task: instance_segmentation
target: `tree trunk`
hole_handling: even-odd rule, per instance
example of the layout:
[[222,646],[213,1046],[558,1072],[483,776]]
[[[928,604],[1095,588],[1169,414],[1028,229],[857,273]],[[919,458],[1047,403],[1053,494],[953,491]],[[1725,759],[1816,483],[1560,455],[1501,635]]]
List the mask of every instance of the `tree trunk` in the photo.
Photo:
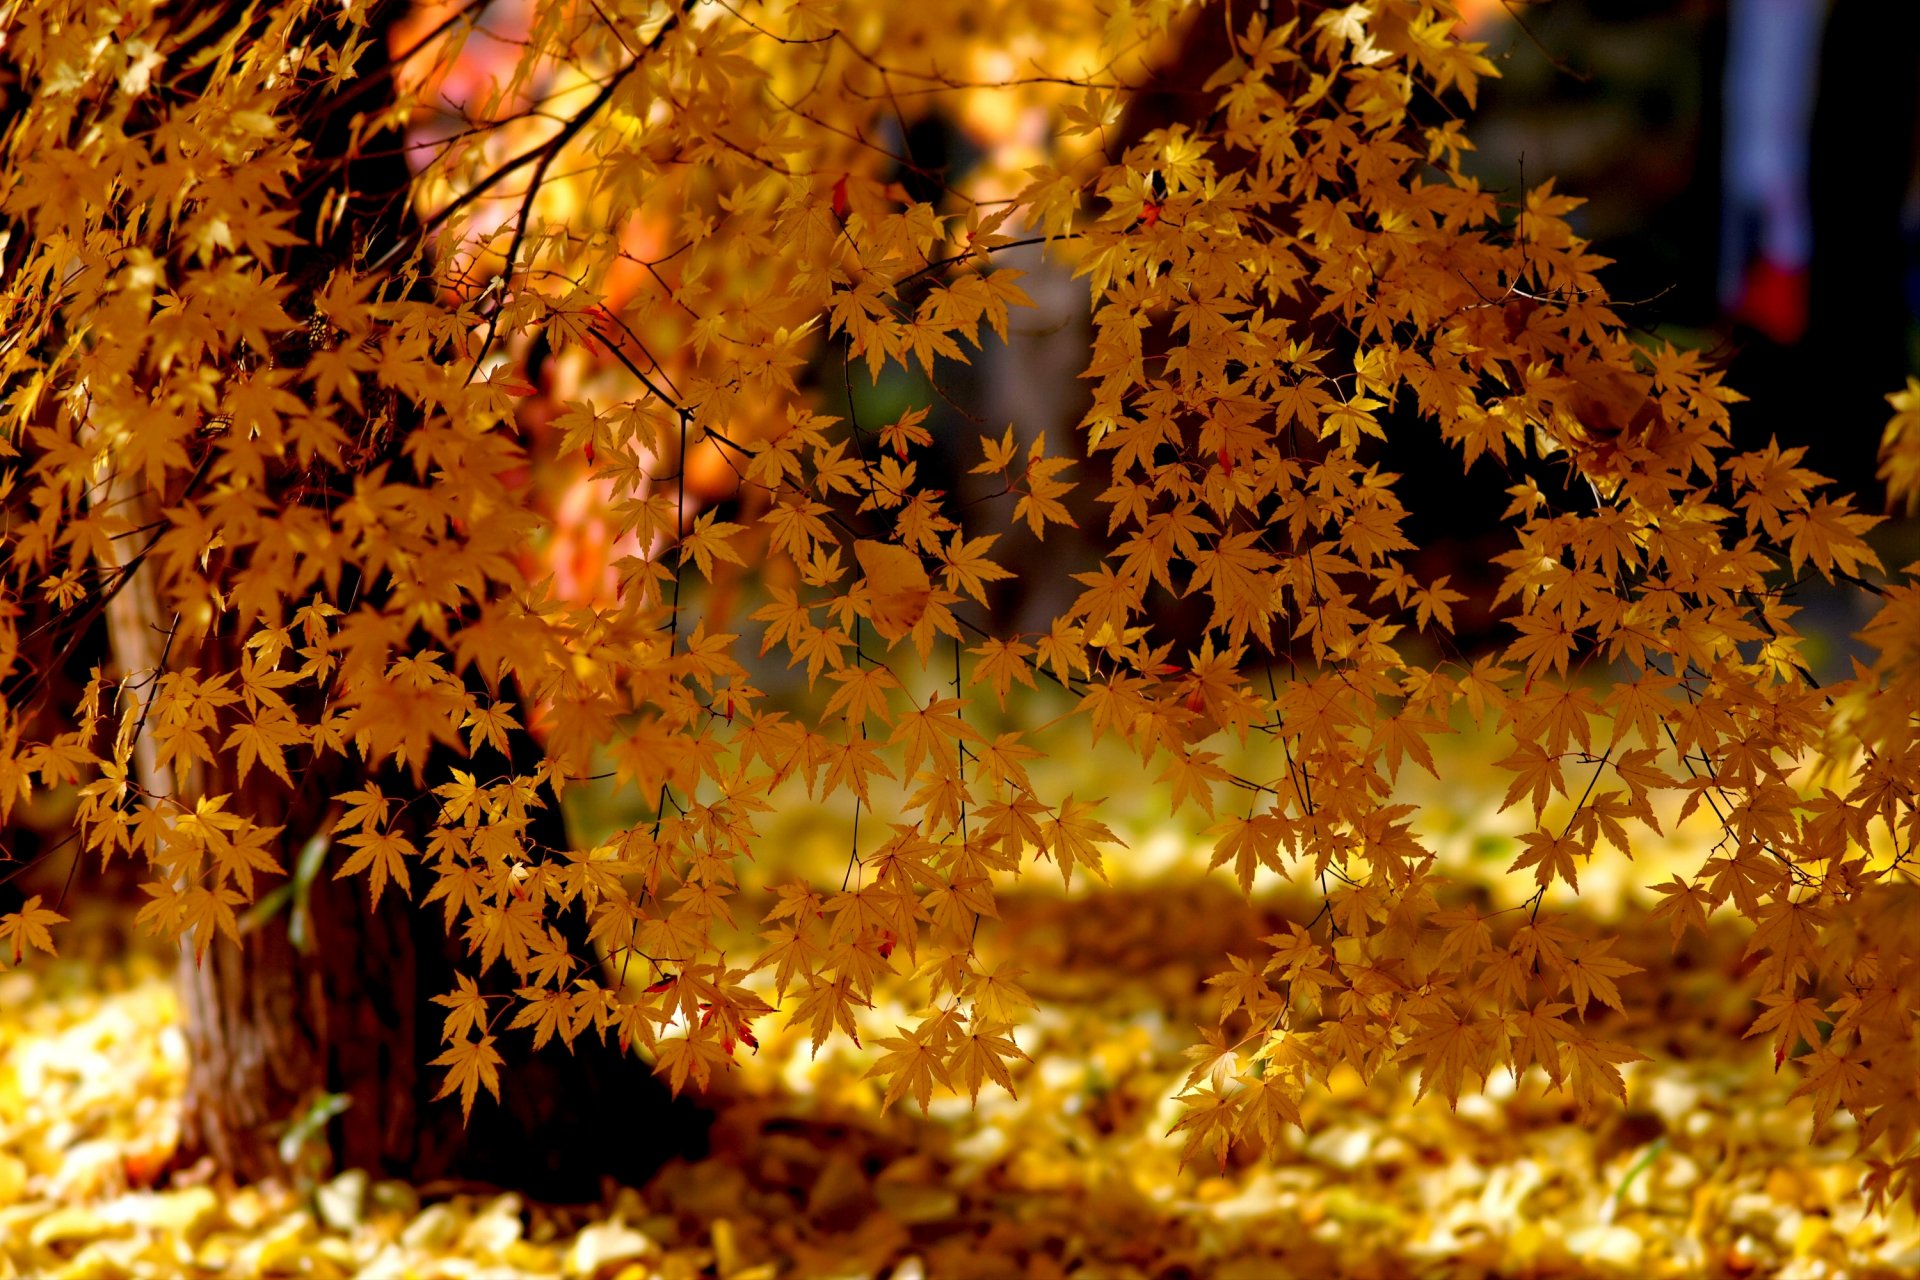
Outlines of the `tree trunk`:
[[[478,971],[464,945],[446,934],[439,909],[421,910],[391,886],[375,907],[363,879],[333,880],[338,860],[321,847],[304,885],[245,932],[240,945],[217,937],[197,959],[192,941],[183,942],[179,974],[190,1066],[178,1166],[210,1158],[216,1168],[246,1182],[290,1173],[281,1142],[290,1126],[332,1101],[346,1106],[314,1131],[336,1169],[359,1168],[420,1183],[452,1179],[516,1187],[547,1200],[590,1199],[604,1176],[632,1182],[703,1140],[704,1122],[637,1059],[584,1035],[571,1053],[557,1043],[535,1054],[524,1031],[501,1035],[501,1102],[482,1099],[464,1126],[457,1098],[434,1101],[442,1071],[427,1064],[440,1052],[443,1010],[431,998],[453,989],[455,970]],[[348,260],[356,240],[403,219],[410,173],[395,153],[353,164],[354,203],[326,240],[304,227],[312,243],[289,254],[288,276],[324,275],[330,263]],[[144,565],[109,602],[106,628],[122,687],[143,705],[169,662],[168,620]],[[361,784],[349,761],[334,759],[288,794],[265,788],[236,796],[230,806],[283,829],[279,861],[292,874],[310,840],[325,840],[334,794]],[[133,762],[141,784],[153,794],[206,795],[249,790],[203,770],[188,778],[169,777],[147,741],[140,741]],[[315,173],[343,155],[349,113],[322,108],[307,122]],[[112,481],[108,499],[151,521],[167,503],[130,476]],[[555,810],[528,833],[546,847],[563,847],[567,833]],[[373,50],[385,50],[384,25],[401,7],[389,4],[370,29]],[[577,955],[590,955],[583,921],[567,921]],[[195,666],[219,665],[217,640],[194,656]],[[228,21],[211,24],[208,36],[247,18],[232,4]],[[539,754],[536,744],[516,743],[518,759]],[[256,887],[264,898],[281,883],[270,876]]]
[[290,1122],[335,1093],[349,1100],[332,1145],[339,1165],[419,1177],[441,1176],[451,1135],[432,1133],[430,1122],[445,1123],[444,1109],[428,1106],[424,1062],[435,1054],[429,998],[434,992],[421,968],[445,971],[433,938],[415,936],[421,915],[397,895],[372,908],[363,884],[318,879],[312,888],[313,945],[303,952],[289,932],[290,910],[247,934],[241,946],[218,942],[196,963],[191,944],[183,944],[179,974],[190,1066],[182,1139],[183,1156],[209,1155],[219,1167],[249,1181],[285,1171],[278,1142]]
[[334,1168],[363,1168],[420,1183],[451,1179],[512,1186],[552,1201],[594,1197],[602,1177],[638,1182],[669,1157],[695,1149],[702,1125],[692,1107],[670,1099],[664,1086],[640,1061],[583,1036],[571,1054],[556,1044],[534,1054],[521,1033],[502,1037],[501,1102],[481,1098],[464,1128],[456,1098],[433,1101],[441,1072],[426,1065],[439,1051],[442,1010],[430,998],[451,989],[456,962],[472,969],[462,946],[444,932],[438,910],[420,910],[393,890],[375,908],[361,879],[335,882],[324,868],[311,888],[312,945],[304,950],[291,940],[288,910],[247,934],[241,947],[221,939],[198,964],[185,948],[179,968],[190,1065],[180,1157],[210,1156],[218,1167],[248,1181],[287,1172],[280,1141],[289,1124],[334,1094],[348,1103],[326,1131]]

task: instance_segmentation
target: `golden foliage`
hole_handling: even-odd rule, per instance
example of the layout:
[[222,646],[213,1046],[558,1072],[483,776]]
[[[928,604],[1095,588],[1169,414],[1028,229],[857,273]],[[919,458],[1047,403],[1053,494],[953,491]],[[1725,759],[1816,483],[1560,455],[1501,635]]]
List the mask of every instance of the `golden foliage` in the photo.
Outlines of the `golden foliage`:
[[[236,925],[316,781],[341,780],[322,821],[353,851],[337,872],[439,903],[483,970],[512,970],[516,1029],[646,1048],[678,1087],[729,1063],[774,995],[817,1044],[855,1028],[882,982],[905,983],[922,1015],[884,1045],[887,1100],[1007,1083],[1022,989],[975,948],[996,884],[1047,858],[1067,882],[1119,844],[1095,801],[1037,794],[1020,761],[1114,734],[1213,829],[1243,887],[1265,868],[1321,885],[1322,912],[1236,965],[1177,1127],[1208,1154],[1294,1121],[1309,1083],[1409,1062],[1450,1103],[1494,1072],[1538,1062],[1584,1106],[1619,1097],[1635,1049],[1587,1030],[1586,1013],[1633,998],[1629,966],[1547,900],[1657,825],[1649,797],[1674,791],[1725,828],[1706,864],[1665,889],[1676,934],[1725,904],[1750,922],[1768,1007],[1752,1024],[1800,1062],[1820,1119],[1847,1110],[1885,1162],[1877,1189],[1920,1191],[1920,949],[1908,861],[1920,830],[1920,584],[1869,585],[1871,518],[1824,494],[1795,451],[1732,444],[1728,389],[1698,355],[1630,337],[1550,183],[1508,208],[1459,171],[1460,122],[1412,103],[1467,103],[1492,68],[1440,0],[1386,0],[1238,30],[1207,110],[1118,150],[1115,120],[1182,6],[899,5],[886,0],[698,6],[535,0],[511,72],[424,146],[410,227],[353,213],[350,165],[313,159],[307,129],[346,112],[355,153],[385,122],[356,114],[369,6],[298,1],[227,18],[145,0],[109,7],[58,0],[19,12],[5,54],[29,96],[5,129],[0,364],[8,522],[0,665],[0,806],[72,787],[81,848],[153,868],[145,924],[206,948]],[[1082,460],[986,431],[979,474],[1002,480],[995,502],[965,507],[920,478],[935,441],[910,413],[887,427],[821,416],[796,375],[825,346],[878,371],[961,360],[1027,300],[1000,251],[1039,241],[1089,281],[1095,322]],[[1423,430],[1510,470],[1512,550],[1497,558],[1511,641],[1481,660],[1453,656],[1449,583],[1411,574],[1401,505],[1373,442]],[[1466,916],[1389,787],[1460,716],[1502,731],[1534,897],[1501,919]],[[586,386],[559,396],[558,432],[609,487],[622,557],[608,599],[569,603],[521,555],[548,523],[524,482],[515,415],[533,392],[504,361],[538,330]],[[791,777],[816,801],[867,815],[840,886],[790,886],[766,921],[768,984],[724,955],[737,883],[774,789]],[[1058,142],[1002,152],[936,208],[885,184],[884,122],[907,100],[950,95],[961,118],[1037,112]],[[1786,591],[1809,572],[1879,593],[1873,661],[1823,689],[1808,678]],[[604,761],[651,802],[645,820],[587,852],[540,847],[531,818]],[[750,620],[823,697],[804,715],[774,708],[715,609],[693,625],[695,588],[765,590]],[[89,625],[113,608],[136,608],[152,645],[93,673],[71,707],[44,694]],[[465,1105],[497,1080],[493,1026],[455,997],[441,1064]],[[1018,570],[1076,584],[1044,629],[1016,634],[985,586]],[[987,735],[1011,689],[1046,678],[1073,695],[1068,723]],[[996,536],[1052,538],[1084,522],[1100,563],[996,561]],[[692,502],[699,466],[738,475],[735,520]],[[1897,398],[1888,474],[1906,490],[1912,407]],[[554,920],[577,903],[601,954],[574,954]],[[0,935],[38,946],[49,912],[32,903]],[[398,120],[434,78],[402,56]],[[515,744],[516,707],[545,733],[538,760]],[[1174,629],[1179,598],[1204,605],[1204,635]]]

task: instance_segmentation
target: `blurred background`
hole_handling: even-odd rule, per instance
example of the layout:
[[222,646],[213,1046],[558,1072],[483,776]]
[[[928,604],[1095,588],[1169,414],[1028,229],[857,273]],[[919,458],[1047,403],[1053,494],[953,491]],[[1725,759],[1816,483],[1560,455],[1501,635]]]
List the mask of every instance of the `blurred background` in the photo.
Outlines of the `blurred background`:
[[1784,446],[1807,446],[1808,464],[1857,495],[1864,510],[1883,510],[1883,493],[1874,478],[1876,444],[1889,412],[1884,398],[1920,368],[1920,11],[1911,0],[1462,0],[1463,16],[1503,75],[1485,87],[1474,125],[1476,175],[1491,188],[1515,189],[1553,176],[1559,189],[1588,200],[1571,221],[1617,264],[1608,273],[1614,298],[1641,302],[1622,314],[1677,344],[1711,351],[1731,363],[1729,382],[1753,401],[1735,412],[1750,448],[1775,434]]

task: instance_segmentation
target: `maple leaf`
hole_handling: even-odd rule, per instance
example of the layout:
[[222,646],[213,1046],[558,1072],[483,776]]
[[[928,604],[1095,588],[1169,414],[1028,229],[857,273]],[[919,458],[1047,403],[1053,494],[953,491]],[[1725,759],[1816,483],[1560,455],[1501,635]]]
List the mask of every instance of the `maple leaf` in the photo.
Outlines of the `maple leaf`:
[[1550,670],[1565,676],[1568,664],[1579,640],[1576,630],[1568,621],[1563,612],[1557,611],[1545,614],[1528,614],[1512,620],[1512,624],[1521,634],[1506,650],[1505,657],[1507,661],[1523,662],[1529,679],[1541,678]]
[[411,896],[410,876],[406,858],[418,856],[418,850],[405,837],[393,832],[363,831],[355,835],[346,837],[343,842],[356,850],[335,873],[334,878],[340,879],[363,871],[367,873],[372,902],[377,905],[389,877]]
[[792,1023],[809,1023],[811,1047],[816,1051],[836,1029],[843,1030],[858,1043],[858,1037],[852,1011],[856,1003],[864,1003],[850,992],[844,975],[829,981],[810,975],[801,999],[788,1017]]
[[931,583],[921,558],[903,547],[862,539],[854,544],[856,557],[861,566],[869,593],[867,616],[881,636],[891,642],[905,637],[920,622],[932,597]]
[[1509,873],[1532,865],[1538,883],[1545,888],[1557,878],[1577,890],[1577,868],[1574,861],[1576,855],[1586,856],[1590,851],[1575,841],[1543,829],[1538,829],[1520,836],[1525,849],[1508,868]]
[[336,798],[349,806],[332,828],[336,833],[355,826],[383,827],[387,823],[390,801],[373,782],[367,782],[363,788],[340,793]]
[[1416,625],[1423,629],[1436,622],[1443,631],[1452,632],[1454,627],[1451,605],[1468,599],[1468,595],[1448,588],[1451,575],[1441,575],[1425,587],[1415,591],[1410,598],[1416,609]]
[[1626,1045],[1610,1041],[1594,1040],[1577,1032],[1563,1038],[1569,1087],[1574,1097],[1590,1107],[1609,1094],[1623,1102],[1627,1099],[1624,1079],[1616,1065],[1646,1059],[1644,1055]]
[[1105,876],[1098,845],[1104,843],[1125,846],[1108,827],[1093,816],[1099,803],[1080,802],[1070,795],[1061,802],[1054,819],[1042,825],[1042,850],[1053,858],[1060,870],[1064,887],[1069,887],[1075,863],[1083,864],[1104,881]]
[[1433,925],[1446,931],[1442,944],[1441,960],[1457,957],[1462,966],[1471,965],[1492,949],[1492,931],[1487,917],[1482,916],[1477,908],[1469,906],[1435,913],[1429,919]]
[[253,896],[253,872],[281,873],[284,869],[268,848],[279,833],[278,829],[250,826],[229,838],[221,833],[213,833],[206,846],[213,860],[216,881],[232,878],[242,898],[250,900]]
[[1828,1044],[1816,1044],[1807,1052],[1794,1060],[1806,1068],[1807,1077],[1794,1092],[1793,1097],[1811,1096],[1813,1100],[1815,1134],[1824,1133],[1834,1112],[1842,1106],[1855,1111],[1868,1075],[1867,1068],[1849,1053],[1838,1051]]
[[1854,513],[1848,500],[1822,497],[1788,513],[1781,519],[1782,528],[1790,539],[1789,552],[1790,562],[1796,573],[1809,561],[1831,583],[1837,574],[1854,578],[1861,566],[1880,568],[1881,564],[1875,552],[1860,537],[1882,522],[1884,517]]
[[1215,763],[1220,757],[1218,753],[1207,751],[1185,752],[1175,752],[1159,781],[1172,781],[1172,809],[1175,813],[1191,799],[1211,818],[1214,813],[1213,783],[1229,780],[1230,775]]
[[1687,928],[1691,927],[1704,935],[1707,928],[1707,918],[1714,909],[1715,904],[1695,886],[1675,874],[1668,883],[1651,886],[1655,892],[1667,895],[1650,913],[1653,918],[1668,918],[1671,926],[1673,945],[1677,948]]
[[212,889],[194,884],[176,899],[177,920],[180,931],[193,935],[196,964],[203,963],[206,951],[211,945],[216,932],[223,933],[237,944],[240,937],[237,917],[234,908],[246,902],[241,894],[223,885]]
[[1020,1008],[1032,1008],[1034,1001],[1015,981],[1027,971],[1002,961],[989,968],[980,969],[969,977],[962,994],[973,1001],[975,1019],[982,1022],[1009,1025]]
[[242,722],[234,728],[223,744],[223,749],[237,749],[237,780],[243,782],[256,761],[290,786],[292,781],[284,756],[284,747],[303,741],[305,736],[298,724],[289,717],[281,716]]
[[950,1087],[950,1077],[945,1060],[929,1045],[926,1031],[920,1030],[897,1037],[876,1038],[875,1045],[887,1051],[867,1073],[869,1078],[884,1077],[889,1081],[882,1099],[883,1112],[904,1096],[911,1094],[924,1111],[929,1103],[934,1086]]
[[443,1098],[458,1089],[464,1118],[470,1118],[471,1108],[480,1086],[484,1085],[497,1102],[499,1095],[499,1069],[505,1061],[494,1047],[495,1037],[483,1034],[478,1040],[459,1039],[428,1065],[447,1067],[447,1077],[435,1099]]
[[467,923],[468,940],[480,948],[482,971],[488,970],[503,954],[509,965],[517,970],[525,966],[530,944],[539,940],[539,908],[524,897],[510,896],[504,905],[483,904],[472,910]]
[[1169,1136],[1185,1131],[1187,1137],[1181,1159],[1182,1166],[1202,1151],[1212,1148],[1223,1172],[1234,1135],[1241,1127],[1242,1096],[1240,1092],[1224,1093],[1212,1087],[1191,1090],[1178,1096],[1183,1108],[1181,1117],[1168,1132]]
[[1072,459],[1044,457],[1044,440],[1036,438],[1029,450],[1027,464],[1023,477],[1025,492],[1015,505],[1013,517],[1016,521],[1024,519],[1036,538],[1044,538],[1045,525],[1056,523],[1072,527],[1076,524],[1073,516],[1060,500],[1073,489],[1073,483],[1057,479],[1057,473],[1073,465]]
[[531,1026],[534,1030],[534,1049],[542,1048],[557,1032],[564,1041],[571,1042],[573,1001],[566,992],[536,987],[519,988],[517,995],[525,1002],[510,1025],[514,1029]]
[[1014,577],[1013,572],[986,558],[985,554],[999,538],[999,534],[988,534],[966,541],[957,531],[944,549],[939,552],[947,587],[951,590],[960,590],[982,604],[986,604],[985,583]]
[[783,999],[798,974],[810,971],[823,949],[804,926],[779,926],[765,935],[768,946],[755,965],[756,969],[771,965],[776,967],[775,988]]
[[1761,994],[1760,1002],[1768,1006],[1768,1010],[1757,1018],[1744,1034],[1743,1039],[1774,1032],[1776,1071],[1780,1062],[1790,1055],[1796,1043],[1803,1042],[1809,1046],[1820,1046],[1823,1042],[1819,1027],[1829,1021],[1828,1014],[1812,995],[1795,996],[1790,990]]
[[1573,1008],[1570,1004],[1544,1001],[1531,1008],[1507,1015],[1508,1030],[1511,1037],[1511,1065],[1516,1084],[1530,1064],[1537,1062],[1546,1072],[1555,1087],[1560,1087],[1564,1077],[1560,1044],[1579,1033],[1561,1017]]
[[998,441],[983,432],[979,439],[985,460],[971,469],[971,474],[994,474],[1007,471],[1013,464],[1018,451],[1012,424]]
[[898,420],[881,428],[879,434],[881,448],[893,451],[899,458],[905,458],[909,446],[926,446],[932,444],[933,436],[923,425],[930,411],[924,407],[908,409]]
[[1270,972],[1278,969],[1290,975],[1302,969],[1318,967],[1326,958],[1326,949],[1314,942],[1311,935],[1305,928],[1290,922],[1288,934],[1265,935],[1261,940],[1274,948],[1273,958],[1263,971]]
[[1416,1099],[1433,1086],[1455,1108],[1468,1075],[1479,1075],[1484,1081],[1492,1045],[1483,1022],[1442,1008],[1438,1013],[1420,1016],[1420,1022],[1427,1030],[1409,1040],[1401,1051],[1404,1058],[1421,1057],[1423,1061]]
[[496,701],[484,708],[475,708],[467,713],[461,727],[470,730],[469,752],[477,752],[483,741],[501,755],[510,757],[509,734],[522,726],[512,714],[515,704],[507,701]]
[[1588,943],[1575,957],[1570,958],[1559,971],[1558,978],[1570,991],[1574,1006],[1584,1014],[1586,1006],[1591,999],[1619,1011],[1625,1012],[1613,978],[1644,971],[1640,967],[1607,954],[1617,940],[1609,938]]
[[696,517],[693,529],[680,541],[680,557],[683,564],[690,557],[703,576],[712,582],[715,560],[736,564],[745,564],[741,554],[731,543],[731,539],[745,531],[745,526],[716,519],[717,513],[710,511]]
[[840,686],[828,701],[823,714],[843,713],[849,725],[860,727],[871,716],[876,716],[884,722],[891,723],[893,718],[888,709],[887,693],[900,687],[899,682],[887,667],[874,666],[830,673],[829,679]]
[[41,906],[42,895],[34,895],[26,899],[18,911],[0,915],[0,942],[11,943],[12,963],[19,964],[27,948],[36,948],[57,956],[49,927],[64,922],[67,918],[52,910]]
[[1259,967],[1252,961],[1229,955],[1230,970],[1207,978],[1207,985],[1221,987],[1222,999],[1219,1020],[1224,1024],[1235,1010],[1244,1006],[1250,1015],[1257,1020],[1274,1000],[1274,994],[1267,984]]
[[1529,796],[1536,818],[1543,811],[1550,796],[1555,792],[1565,795],[1564,768],[1559,755],[1550,753],[1538,743],[1521,742],[1515,751],[1497,762],[1499,767],[1512,770],[1516,776],[1508,789],[1501,809],[1502,813],[1524,796]]
[[1277,871],[1283,869],[1279,857],[1279,829],[1269,815],[1249,815],[1242,817],[1230,817],[1208,830],[1207,835],[1217,835],[1209,868],[1233,863],[1235,877],[1244,893],[1250,894],[1257,866],[1265,865]]
[[469,1030],[484,1033],[489,1020],[486,999],[472,979],[466,975],[456,973],[457,989],[453,991],[432,997],[434,1003],[447,1007],[450,1011],[443,1024],[443,1040],[452,1041],[463,1039]]
[[1549,916],[1542,916],[1517,929],[1511,939],[1510,948],[1526,965],[1541,964],[1557,976],[1567,966],[1567,951],[1579,941],[1579,935],[1559,919]]
[[1016,1092],[1009,1062],[1030,1060],[1013,1039],[1010,1029],[1004,1024],[976,1021],[957,1037],[946,1070],[951,1087],[967,1092],[970,1101],[977,1103],[980,1088],[990,1080],[1014,1096]]
[[1027,660],[1035,651],[1034,647],[1018,640],[1004,641],[990,639],[968,651],[981,659],[974,668],[973,683],[986,683],[994,690],[997,704],[1004,710],[1011,685],[1016,681],[1030,689],[1036,686]]

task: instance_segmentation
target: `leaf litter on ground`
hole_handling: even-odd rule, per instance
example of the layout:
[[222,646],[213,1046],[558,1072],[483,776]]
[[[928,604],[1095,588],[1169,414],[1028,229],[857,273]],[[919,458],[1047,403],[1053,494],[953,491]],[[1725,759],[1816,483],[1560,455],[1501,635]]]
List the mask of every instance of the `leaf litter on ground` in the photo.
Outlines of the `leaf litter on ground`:
[[1910,1216],[1866,1214],[1845,1125],[1816,1143],[1791,1078],[1740,1036],[1752,1006],[1732,975],[1739,941],[1718,935],[1671,958],[1664,923],[1624,921],[1619,952],[1646,966],[1640,1013],[1613,1030],[1653,1056],[1628,1067],[1628,1104],[1585,1118],[1571,1111],[1538,1074],[1493,1077],[1484,1096],[1413,1101],[1416,1079],[1386,1071],[1369,1088],[1346,1076],[1306,1099],[1304,1133],[1289,1129],[1266,1151],[1237,1152],[1227,1167],[1180,1161],[1182,1140],[1168,1135],[1195,1025],[1209,1020],[1218,994],[1205,984],[1221,953],[1274,927],[1280,907],[1187,879],[1074,898],[1014,897],[1006,918],[1039,1006],[1021,1023],[1017,1090],[881,1110],[869,1050],[832,1045],[811,1059],[803,1031],[776,1031],[726,1084],[709,1157],[670,1166],[642,1188],[611,1188],[597,1207],[531,1205],[511,1192],[427,1200],[414,1188],[350,1170],[309,1187],[150,1185],[170,1154],[186,1072],[171,985],[160,961],[136,953],[94,965],[65,960],[0,975],[0,1277],[304,1276],[402,1280],[591,1277],[597,1280],[773,1280],[784,1277],[1271,1280],[1326,1276],[1904,1276],[1920,1268],[1920,1230]]

